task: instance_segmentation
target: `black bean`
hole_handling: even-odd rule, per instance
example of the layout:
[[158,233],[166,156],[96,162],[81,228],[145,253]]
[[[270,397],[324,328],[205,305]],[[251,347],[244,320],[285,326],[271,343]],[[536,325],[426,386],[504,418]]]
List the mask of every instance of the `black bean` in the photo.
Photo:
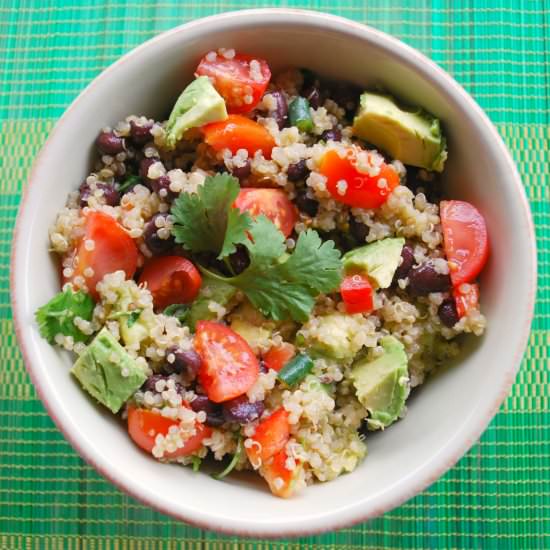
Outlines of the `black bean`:
[[306,214],[311,217],[315,217],[317,215],[319,208],[319,202],[316,200],[307,196],[307,192],[304,190],[300,190],[297,194],[295,201],[296,205],[300,211]]
[[102,132],[98,136],[96,140],[96,145],[99,151],[103,154],[113,156],[126,150],[124,138],[117,136],[112,132]]
[[303,90],[301,94],[304,97],[308,100],[311,107],[315,109],[319,108],[320,104],[320,93],[317,87],[312,86]]
[[[166,362],[163,369],[167,374],[175,373],[180,374],[182,383],[187,386],[194,382],[201,366],[201,360],[199,355],[193,350],[184,350],[176,346],[171,346],[165,352]],[[169,360],[173,358],[173,362]]]
[[149,168],[156,162],[158,162],[158,158],[148,158],[146,157],[141,160],[139,168],[139,174],[144,182],[148,184],[152,181],[151,180],[148,175]]
[[[169,377],[161,374],[155,374],[147,378],[143,385],[141,389],[144,391],[149,391],[153,393],[161,393],[155,388],[158,381],[164,380],[166,383],[169,379]],[[176,392],[183,396],[185,390],[179,382],[175,382],[175,388]]]
[[416,194],[423,192],[430,203],[439,203],[442,197],[442,187],[437,174],[416,167],[406,166],[406,174],[405,185]]
[[408,288],[411,294],[418,296],[426,295],[433,292],[442,292],[447,291],[451,286],[450,276],[447,274],[438,273],[430,262],[425,262],[419,266],[415,267],[410,270],[408,275],[409,279],[409,284]]
[[224,419],[222,406],[211,401],[204,395],[196,395],[196,397],[189,403],[193,411],[198,412],[202,411],[206,413],[206,424],[212,427],[219,427],[224,423]]
[[339,106],[345,109],[347,114],[350,115],[356,111],[361,91],[361,90],[352,84],[339,82],[332,86],[329,95]]
[[237,178],[241,181],[247,178],[251,173],[251,163],[250,159],[246,159],[245,163],[241,166],[234,166],[231,170],[232,175]]
[[224,419],[228,422],[236,422],[242,424],[246,424],[258,419],[264,411],[265,407],[263,401],[258,401],[253,403],[249,401],[247,397],[244,395],[223,403],[223,411]]
[[287,173],[288,180],[294,182],[302,180],[306,178],[309,173],[309,169],[307,168],[306,159],[301,160],[288,166]]
[[438,309],[438,315],[442,323],[447,327],[451,328],[459,321],[459,317],[454,299],[450,298],[442,302]]
[[84,207],[88,205],[89,198],[93,195],[95,191],[99,189],[103,191],[103,198],[105,199],[105,203],[110,206],[117,206],[120,201],[120,195],[114,185],[101,182],[97,182],[91,186],[85,181],[80,187],[80,206]]
[[403,279],[408,275],[411,269],[415,262],[414,253],[412,246],[408,244],[405,244],[402,249],[401,256],[401,263],[398,267],[396,271],[394,276],[394,280]]
[[260,373],[264,373],[264,374],[268,372],[268,369],[264,361],[260,361],[259,368]]
[[236,276],[241,273],[250,265],[250,260],[249,255],[247,249],[244,245],[237,245],[236,251],[229,256],[229,260]]
[[179,195],[170,190],[170,184],[171,182],[169,176],[165,175],[162,175],[158,178],[150,179],[150,185],[153,191],[157,193],[161,199],[169,202],[175,199]]
[[350,232],[355,239],[360,243],[365,243],[370,230],[368,226],[362,223],[357,221],[353,216],[350,216],[349,224],[350,228]]
[[275,110],[271,112],[271,116],[275,119],[280,130],[287,126],[288,120],[288,104],[285,95],[280,91],[274,91],[269,94],[275,99],[276,105]]
[[151,141],[152,137],[150,131],[152,128],[152,124],[148,123],[142,126],[137,124],[133,120],[130,123],[130,135],[132,140],[136,145],[141,146],[145,145],[149,141]]
[[174,239],[171,235],[168,239],[162,239],[158,234],[158,228],[156,224],[156,219],[160,217],[166,219],[167,214],[158,213],[154,215],[145,225],[143,235],[145,244],[153,255],[160,255],[166,253],[171,250],[175,243]]
[[330,130],[327,130],[322,133],[320,137],[322,140],[327,141],[331,140],[334,141],[339,141],[343,138],[342,137],[341,131],[337,128],[335,127]]

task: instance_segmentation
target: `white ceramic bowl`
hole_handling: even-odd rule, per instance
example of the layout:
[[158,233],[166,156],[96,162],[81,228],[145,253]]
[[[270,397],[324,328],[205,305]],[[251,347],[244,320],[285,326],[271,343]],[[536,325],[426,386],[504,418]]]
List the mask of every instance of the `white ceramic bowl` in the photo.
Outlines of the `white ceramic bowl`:
[[[194,525],[230,533],[261,536],[288,536],[336,529],[383,513],[417,494],[449,469],[478,438],[509,391],[524,351],[531,321],[536,283],[535,241],[529,209],[518,173],[498,134],[478,105],[449,75],[421,54],[382,32],[334,16],[287,9],[268,9],[229,13],[192,22],[154,38],[123,57],[94,80],[74,102],[59,121],[37,159],[19,212],[13,248],[11,291],[17,335],[29,373],[49,413],[78,453],[113,483],[142,502]],[[57,265],[48,252],[47,231],[70,191],[76,188],[88,171],[94,139],[99,129],[133,113],[164,117],[203,54],[222,45],[266,57],[275,72],[285,65],[305,66],[331,77],[351,80],[366,87],[380,83],[405,101],[423,106],[441,118],[449,141],[449,162],[446,177],[451,196],[472,201],[486,217],[491,238],[492,255],[482,279],[482,305],[490,323],[486,335],[468,350],[460,363],[429,382],[411,402],[407,418],[368,440],[369,456],[357,470],[334,481],[310,487],[294,498],[285,501],[272,497],[262,481],[245,476],[220,482],[177,466],[160,464],[138,450],[109,412],[93,405],[69,374],[70,357],[48,345],[40,336],[32,314],[59,290]]]

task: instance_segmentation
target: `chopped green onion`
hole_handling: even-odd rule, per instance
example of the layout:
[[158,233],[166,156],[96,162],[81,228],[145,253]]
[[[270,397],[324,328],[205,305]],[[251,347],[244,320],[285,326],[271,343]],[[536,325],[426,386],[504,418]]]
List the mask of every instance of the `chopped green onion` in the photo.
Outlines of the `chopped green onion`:
[[189,312],[189,306],[185,304],[172,304],[166,308],[163,312],[164,315],[173,316],[175,317],[183,324]]
[[309,101],[305,98],[297,96],[290,104],[288,109],[290,124],[297,127],[301,132],[309,132],[313,130],[313,121],[310,112],[310,106]]
[[225,477],[235,468],[239,461],[243,451],[243,444],[242,437],[239,437],[237,444],[237,448],[235,453],[232,459],[228,465],[223,471],[218,474],[213,474],[212,477],[217,480],[221,480]]
[[123,193],[125,192],[132,187],[138,184],[141,180],[139,176],[133,175],[131,175],[123,181],[117,188],[118,193]]
[[192,471],[194,472],[198,472],[200,468],[202,461],[202,459],[201,458],[197,456],[193,456],[192,459]]
[[289,386],[293,386],[302,381],[312,369],[314,365],[313,360],[306,354],[302,353],[297,355],[286,364],[278,373],[278,379]]

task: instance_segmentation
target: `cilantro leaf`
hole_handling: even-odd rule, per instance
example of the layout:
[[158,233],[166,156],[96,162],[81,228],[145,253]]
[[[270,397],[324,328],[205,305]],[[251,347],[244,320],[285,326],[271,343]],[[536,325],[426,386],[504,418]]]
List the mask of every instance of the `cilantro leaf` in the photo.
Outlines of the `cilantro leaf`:
[[176,241],[192,252],[214,252],[220,260],[236,251],[236,244],[244,244],[248,239],[246,231],[250,228],[252,220],[249,214],[241,212],[232,206],[239,193],[240,187],[237,179],[227,174],[218,174],[207,177],[204,183],[195,194],[183,193],[176,199],[171,210],[174,220],[173,233]]
[[184,323],[189,313],[190,307],[186,304],[171,304],[164,309],[163,314],[169,316],[173,316],[177,318],[181,322],[179,323]]
[[316,231],[310,229],[300,234],[293,252],[288,260],[280,267],[285,270],[286,277],[290,280],[301,281],[306,281],[311,288],[319,293],[327,293],[332,291],[341,283],[341,272],[340,253],[335,247],[333,241],[322,241]]
[[217,474],[212,474],[212,477],[217,480],[221,480],[234,470],[238,463],[244,451],[244,446],[242,437],[239,435],[238,437],[236,450],[231,460],[225,469],[221,472]]
[[93,315],[94,303],[91,297],[87,294],[81,291],[73,292],[72,288],[68,288],[64,291],[59,293],[46,304],[38,309],[35,314],[41,336],[51,344],[55,343],[55,335],[60,334],[73,337],[75,342],[83,342],[88,340],[89,336],[80,331],[74,323],[75,317],[79,317],[87,321],[91,321]]
[[129,312],[128,317],[126,323],[127,323],[127,327],[130,328],[136,323],[140,316],[143,310],[142,309],[138,309],[131,312]]
[[141,178],[138,176],[134,175],[130,175],[121,183],[117,186],[117,191],[120,193],[124,193],[136,185],[141,182]]
[[307,320],[315,303],[315,297],[321,292],[329,292],[337,288],[341,279],[341,270],[340,253],[334,247],[334,243],[330,241],[323,243],[315,231],[310,230],[300,235],[294,251],[290,256],[286,255],[284,235],[264,216],[258,216],[253,222],[249,232],[250,238],[244,243],[249,252],[250,264],[241,274],[227,279],[211,273],[209,274],[236,287],[244,292],[255,307],[265,315],[276,320],[292,319],[303,322]]

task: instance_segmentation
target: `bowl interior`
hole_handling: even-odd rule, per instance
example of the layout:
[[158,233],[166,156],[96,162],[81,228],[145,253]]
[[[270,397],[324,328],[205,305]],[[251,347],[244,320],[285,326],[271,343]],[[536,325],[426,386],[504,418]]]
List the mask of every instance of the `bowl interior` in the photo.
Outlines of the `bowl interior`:
[[[319,15],[292,15],[291,11],[266,14],[240,13],[201,22],[170,32],[129,55],[94,82],[69,110],[46,146],[33,173],[31,187],[22,210],[16,244],[15,305],[22,345],[34,380],[53,417],[80,452],[110,478],[154,506],[186,520],[223,531],[280,536],[334,528],[379,513],[399,503],[436,478],[457,459],[482,431],[513,380],[530,320],[533,279],[533,241],[524,200],[518,190],[517,177],[502,146],[478,110],[457,86],[418,54],[380,33]],[[159,464],[135,448],[122,427],[110,414],[91,403],[68,373],[71,357],[54,349],[41,339],[32,318],[35,310],[59,290],[58,267],[48,252],[47,229],[63,206],[68,192],[76,188],[87,174],[93,142],[101,126],[112,125],[129,114],[165,117],[203,53],[221,46],[231,47],[266,58],[275,72],[285,66],[303,66],[332,77],[350,80],[365,87],[379,84],[410,103],[420,105],[440,117],[450,145],[446,185],[453,197],[472,201],[485,214],[491,238],[492,255],[482,281],[482,307],[489,320],[488,332],[464,357],[460,363],[426,385],[412,403],[405,419],[368,441],[369,457],[355,472],[329,483],[312,486],[296,497],[284,502],[271,496],[263,483],[242,475],[222,483],[180,467]]]

